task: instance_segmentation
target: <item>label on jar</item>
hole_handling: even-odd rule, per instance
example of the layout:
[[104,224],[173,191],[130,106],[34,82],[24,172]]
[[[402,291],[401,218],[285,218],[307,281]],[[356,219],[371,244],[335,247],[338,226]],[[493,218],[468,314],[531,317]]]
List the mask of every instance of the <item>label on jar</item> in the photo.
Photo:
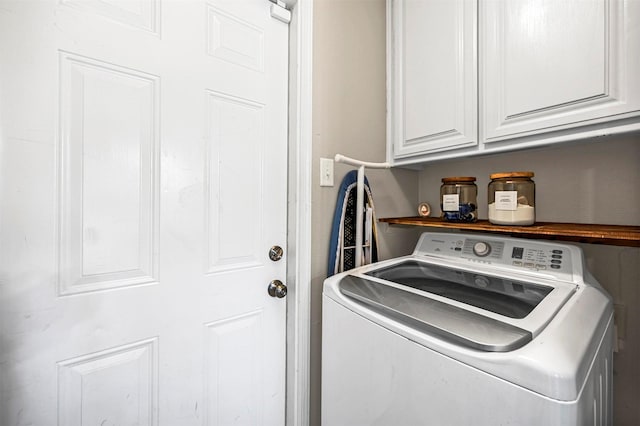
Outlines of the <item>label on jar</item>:
[[445,194],[444,196],[443,194],[442,206],[442,210],[445,211],[459,211],[459,194]]
[[517,210],[518,191],[495,191],[495,210],[504,210],[513,211]]

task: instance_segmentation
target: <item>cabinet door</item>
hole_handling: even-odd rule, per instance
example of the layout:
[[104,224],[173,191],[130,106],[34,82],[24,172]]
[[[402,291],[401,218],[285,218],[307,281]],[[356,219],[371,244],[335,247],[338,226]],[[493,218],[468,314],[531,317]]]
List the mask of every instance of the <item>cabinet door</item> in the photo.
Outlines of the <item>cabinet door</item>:
[[475,0],[388,0],[388,73],[390,77],[388,91],[388,133],[389,157],[395,159],[477,145],[477,4]]
[[603,134],[626,130],[638,125],[637,117],[640,113],[640,18],[640,2],[633,0],[515,0],[505,1],[487,0],[480,5],[481,78],[482,82],[480,104],[483,141],[489,144],[509,139],[526,137],[530,140],[561,140],[590,135]]

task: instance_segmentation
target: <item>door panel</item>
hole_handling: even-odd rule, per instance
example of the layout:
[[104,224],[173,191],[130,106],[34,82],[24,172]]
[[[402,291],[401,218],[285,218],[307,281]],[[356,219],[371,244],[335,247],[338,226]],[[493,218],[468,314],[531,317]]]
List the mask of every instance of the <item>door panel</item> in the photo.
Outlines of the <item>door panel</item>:
[[[211,272],[255,266],[260,266],[263,259],[259,249],[266,246],[259,232],[262,227],[262,216],[255,213],[263,211],[263,186],[264,145],[256,142],[260,140],[264,131],[264,109],[263,105],[217,93],[209,93],[208,112],[209,124],[208,151],[209,171],[206,184],[209,193],[207,206],[209,262],[207,270]],[[234,200],[241,193],[241,198],[231,203],[218,202],[218,200]],[[240,160],[242,172],[237,169]]]
[[286,247],[287,105],[288,25],[271,18],[266,0],[224,1],[132,1],[52,0],[35,2],[5,1],[0,8],[0,140],[1,144],[0,277],[0,424],[75,425],[284,425],[285,301],[267,295],[268,282],[286,277],[286,257],[276,263],[267,258],[271,245]]
[[128,424],[150,425],[157,424],[157,409],[158,379],[157,375],[158,359],[158,338],[147,340],[68,360],[58,363],[58,393],[59,410],[58,424],[72,426],[100,424],[107,418],[113,424],[123,425]]
[[157,245],[158,241],[158,173],[157,155],[159,143],[158,124],[159,78],[154,76],[69,53],[60,52],[60,157],[57,172],[60,177],[60,295],[157,282],[158,273]]
[[[261,359],[265,356],[263,339],[264,331],[261,324],[264,319],[261,311],[256,311],[233,318],[229,318],[206,325],[205,348],[206,353],[205,370],[206,377],[205,398],[206,404],[205,425],[259,424],[262,416],[260,400]],[[226,392],[231,388],[234,392]],[[239,346],[242,350],[238,351]]]

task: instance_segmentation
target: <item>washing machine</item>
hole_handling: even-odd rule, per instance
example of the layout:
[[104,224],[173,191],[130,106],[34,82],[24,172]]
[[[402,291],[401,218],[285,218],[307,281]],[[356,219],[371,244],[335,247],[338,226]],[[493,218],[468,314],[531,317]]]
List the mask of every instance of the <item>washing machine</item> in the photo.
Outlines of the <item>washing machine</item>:
[[323,288],[322,371],[322,422],[323,426],[512,425],[612,425],[613,306],[611,299],[585,268],[582,251],[576,246],[547,241],[529,240],[480,234],[426,232],[411,255],[367,265],[326,279]]

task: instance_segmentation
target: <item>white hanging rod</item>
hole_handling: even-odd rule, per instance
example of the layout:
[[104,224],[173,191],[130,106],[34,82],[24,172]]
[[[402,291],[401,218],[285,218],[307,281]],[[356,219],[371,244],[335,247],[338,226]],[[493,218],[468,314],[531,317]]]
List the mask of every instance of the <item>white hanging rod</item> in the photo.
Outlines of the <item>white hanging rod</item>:
[[340,154],[335,154],[334,161],[356,166],[358,166],[356,200],[356,236],[355,259],[355,266],[358,267],[362,265],[362,254],[363,250],[362,246],[363,242],[363,211],[364,189],[364,171],[365,167],[377,169],[386,169],[390,168],[389,162],[379,163],[366,162],[347,157]]
[[352,165],[357,166],[363,166],[369,168],[383,169],[390,168],[390,164],[387,162],[382,163],[378,163],[366,162],[354,159],[340,154],[336,154],[334,160],[334,161]]

